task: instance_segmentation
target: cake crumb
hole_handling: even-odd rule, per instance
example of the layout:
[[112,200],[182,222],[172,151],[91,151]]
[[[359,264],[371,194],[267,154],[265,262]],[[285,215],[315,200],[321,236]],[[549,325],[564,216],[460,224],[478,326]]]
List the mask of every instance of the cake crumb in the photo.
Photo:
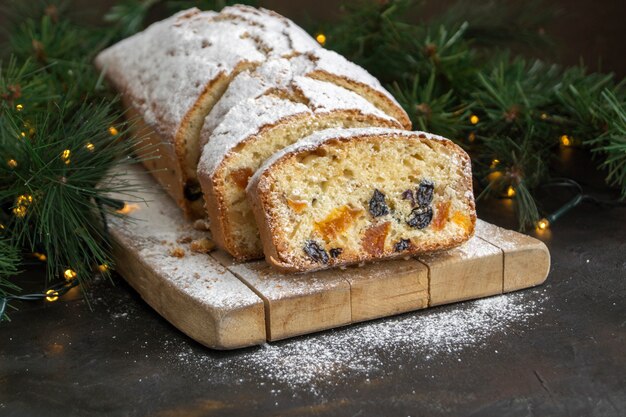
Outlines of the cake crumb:
[[190,245],[191,252],[202,253],[208,253],[215,249],[215,243],[207,238],[203,238],[201,239],[193,240]]
[[189,243],[192,241],[192,237],[188,236],[180,236],[176,241],[177,243],[184,244]]
[[202,231],[208,231],[210,230],[209,225],[210,227],[210,223],[208,219],[197,219],[193,224],[194,229]]
[[171,249],[169,253],[169,255],[173,257],[182,258],[185,256],[185,252],[182,248],[178,247],[174,247],[176,248]]

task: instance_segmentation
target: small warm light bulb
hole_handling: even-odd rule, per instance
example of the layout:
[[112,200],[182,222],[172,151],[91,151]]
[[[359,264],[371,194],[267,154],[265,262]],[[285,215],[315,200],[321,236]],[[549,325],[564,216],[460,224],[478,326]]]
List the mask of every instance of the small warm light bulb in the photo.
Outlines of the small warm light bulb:
[[322,33],[318,33],[316,37],[316,41],[321,45],[324,46],[326,42],[326,36]]
[[109,134],[113,136],[119,135],[117,134],[119,133],[118,131],[114,126],[110,126],[108,129]]
[[474,125],[476,125],[480,120],[478,116],[474,114],[470,116],[470,123]]
[[536,226],[538,230],[545,230],[549,228],[550,224],[550,223],[546,218],[542,218],[537,222]]
[[89,142],[85,145],[85,147],[88,151],[93,152],[95,149],[95,145],[93,143]]
[[14,215],[19,218],[22,218],[26,216],[28,206],[33,200],[32,196],[24,194],[26,195],[20,195],[16,200],[15,206],[12,210]]
[[544,120],[548,119],[549,115],[548,117],[548,114],[544,113],[543,112],[540,116],[541,119]]
[[17,104],[16,107],[16,109],[18,112],[23,110],[23,108],[24,108],[22,104]]
[[14,159],[10,159],[7,161],[7,165],[12,169],[16,168],[18,164],[16,160]]
[[98,270],[102,273],[104,273],[108,271],[109,267],[107,264],[102,264],[98,265]]
[[39,260],[39,261],[44,262],[47,260],[47,256],[46,255],[42,253],[35,252],[34,251],[33,256]]
[[130,203],[132,204],[126,203],[124,203],[124,207],[118,210],[116,210],[117,213],[124,214],[128,214],[140,208],[138,204]]
[[76,279],[77,274],[74,270],[67,268],[64,272],[64,278],[68,281],[72,281],[75,277]]
[[500,161],[498,159],[494,159],[493,161],[492,159],[491,166],[490,166],[492,169],[499,165]]
[[516,191],[514,187],[513,186],[509,186],[506,193],[507,197],[511,198],[515,196],[516,195]]
[[560,141],[561,145],[567,147],[572,145],[572,139],[567,135],[563,135],[560,137]]
[[25,132],[21,132],[20,135],[23,139],[24,138],[26,137],[26,133]]
[[71,151],[69,149],[65,149],[62,153],[61,155],[61,159],[66,163],[64,164],[69,164],[70,162]]
[[50,289],[46,291],[46,300],[50,302],[53,302],[58,300],[59,296],[57,291],[52,289]]
[[468,140],[471,144],[472,143],[475,141],[476,137],[475,133],[474,132],[470,132],[468,136]]

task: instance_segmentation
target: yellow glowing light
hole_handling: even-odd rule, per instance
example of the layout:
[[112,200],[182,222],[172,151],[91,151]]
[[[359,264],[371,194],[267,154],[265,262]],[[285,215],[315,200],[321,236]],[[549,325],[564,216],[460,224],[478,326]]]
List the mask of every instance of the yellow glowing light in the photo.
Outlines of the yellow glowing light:
[[64,164],[69,164],[70,162],[71,151],[69,149],[65,149],[62,153],[61,155],[61,159],[66,163]]
[[18,164],[16,160],[14,159],[10,159],[7,161],[7,165],[12,169],[16,168]]
[[53,302],[58,300],[59,296],[57,291],[52,289],[48,289],[50,290],[46,291],[46,300],[50,302]]
[[543,121],[544,120],[548,119],[549,116],[545,113],[542,113],[540,117]]
[[550,223],[547,219],[543,218],[544,219],[540,219],[537,223],[536,226],[538,230],[545,230],[549,228],[550,224]]
[[26,205],[30,203],[32,203],[33,199],[31,195],[30,195],[24,194],[26,195],[22,195],[18,196],[17,200],[17,204],[20,205]]
[[492,159],[492,162],[490,166],[492,169],[499,165],[500,161],[498,159],[494,159],[493,161]]
[[319,33],[316,37],[316,41],[321,45],[324,46],[326,42],[326,37],[323,33]]
[[119,132],[118,131],[114,126],[112,126],[108,128],[108,131],[110,135],[114,136],[118,135]]
[[24,107],[23,106],[22,104],[17,104],[16,106],[16,110],[18,111],[22,111]]
[[107,264],[100,264],[102,265],[98,265],[98,270],[102,273],[104,273],[108,271],[109,267]]
[[25,132],[21,132],[20,135],[23,139],[24,138],[26,137],[26,133]]
[[85,145],[85,147],[88,151],[93,152],[95,149],[95,145],[93,143],[89,142]]
[[134,211],[139,209],[139,205],[138,204],[130,203],[125,203],[123,208],[119,210],[117,210],[117,213],[124,214],[128,214]]
[[506,193],[507,197],[511,198],[515,196],[516,195],[516,191],[514,187],[513,186],[509,186]]
[[28,206],[33,200],[32,196],[28,195],[20,195],[16,200],[15,206],[12,211],[15,216],[21,218],[26,216]]
[[490,173],[489,173],[487,177],[487,179],[491,182],[493,182],[498,180],[502,177],[503,173],[500,171],[494,171]]
[[76,278],[77,274],[74,270],[70,269],[66,269],[64,272],[64,278],[68,281],[70,281]]
[[476,137],[475,133],[471,132],[470,132],[468,136],[468,140],[471,144],[472,143],[475,141]]
[[561,145],[567,147],[572,145],[572,139],[567,135],[563,135],[560,137],[560,141]]
[[1,223],[0,224],[0,230],[4,230],[5,229],[5,225]]
[[480,120],[478,116],[474,114],[470,116],[470,123],[474,125],[476,125]]
[[47,256],[46,255],[42,253],[34,252],[33,255],[36,258],[40,261],[45,262],[47,260]]

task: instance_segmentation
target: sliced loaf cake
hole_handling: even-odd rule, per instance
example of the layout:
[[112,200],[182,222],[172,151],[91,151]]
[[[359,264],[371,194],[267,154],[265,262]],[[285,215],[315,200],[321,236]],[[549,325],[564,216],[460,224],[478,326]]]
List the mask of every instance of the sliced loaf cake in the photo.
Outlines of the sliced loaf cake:
[[217,244],[239,260],[255,259],[263,256],[261,242],[251,209],[245,194],[248,179],[264,161],[276,152],[319,130],[334,127],[359,127],[372,126],[402,128],[400,123],[377,108],[359,95],[333,84],[305,77],[294,77],[287,88],[271,90],[257,98],[249,98],[239,103],[229,111],[215,130],[204,147],[198,169],[198,176],[205,199],[213,236]]
[[376,128],[359,129],[331,129],[318,132],[278,152],[268,159],[250,180],[247,191],[260,233],[267,261],[283,271],[307,271],[380,259],[411,255],[456,246],[472,236],[476,219],[469,157],[461,148],[446,139],[428,133]]

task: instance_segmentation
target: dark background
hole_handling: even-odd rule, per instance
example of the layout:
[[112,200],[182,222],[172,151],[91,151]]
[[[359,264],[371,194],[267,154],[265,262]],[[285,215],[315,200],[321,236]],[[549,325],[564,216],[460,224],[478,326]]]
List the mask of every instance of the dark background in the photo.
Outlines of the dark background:
[[[557,11],[557,17],[544,27],[546,35],[554,39],[555,47],[540,53],[543,57],[560,64],[571,65],[583,62],[593,71],[614,72],[620,78],[626,77],[626,49],[624,45],[626,38],[626,0],[616,0],[593,1],[585,0],[567,0],[549,1],[545,0],[541,2],[545,7]],[[340,4],[359,3],[354,0],[337,1],[329,0],[260,0],[260,6],[275,10],[300,24],[308,27],[310,22],[331,21],[340,17]],[[71,9],[85,17],[84,21],[96,24],[115,1],[111,0],[70,0]],[[436,0],[425,1],[425,18],[436,14],[456,1]],[[529,1],[508,0],[507,3],[521,3],[527,5]],[[0,13],[0,27],[4,26],[4,18]],[[5,5],[10,0],[0,0],[0,5]],[[36,0],[23,0],[37,4]],[[544,9],[537,9],[536,13],[542,13]]]

